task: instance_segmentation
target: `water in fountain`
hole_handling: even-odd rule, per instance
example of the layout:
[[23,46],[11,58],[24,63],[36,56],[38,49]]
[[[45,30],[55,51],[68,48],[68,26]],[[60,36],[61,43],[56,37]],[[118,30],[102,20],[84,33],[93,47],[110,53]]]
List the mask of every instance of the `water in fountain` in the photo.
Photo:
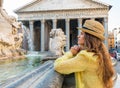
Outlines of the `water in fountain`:
[[26,58],[24,59],[10,59],[2,61],[0,61],[0,86],[5,85],[3,84],[8,82],[7,81],[9,82],[9,80],[17,78],[28,73],[32,71],[36,68],[42,64],[42,61],[41,61],[43,57],[44,56],[39,54],[33,53],[35,54],[30,54],[26,55]]
[[[24,33],[23,42],[25,42],[27,41],[28,46],[28,50],[33,51],[33,44],[30,33],[30,29],[27,27],[23,25],[22,24],[22,28]],[[26,41],[24,41],[24,40],[25,40]]]

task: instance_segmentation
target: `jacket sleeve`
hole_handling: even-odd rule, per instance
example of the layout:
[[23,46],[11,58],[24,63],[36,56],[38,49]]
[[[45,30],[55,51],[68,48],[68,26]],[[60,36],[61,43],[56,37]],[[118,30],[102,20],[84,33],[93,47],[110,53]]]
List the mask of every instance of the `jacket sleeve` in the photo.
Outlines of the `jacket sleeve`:
[[57,59],[54,64],[54,69],[58,72],[62,74],[71,74],[69,73],[84,71],[85,70],[87,66],[88,60],[85,56],[84,54],[78,53],[76,56],[70,59],[68,59],[68,58],[64,56],[60,58]]
[[67,60],[73,57],[73,54],[69,51],[70,52],[66,52],[63,56],[58,58],[57,60],[56,58],[54,65],[57,63],[59,63],[59,62]]

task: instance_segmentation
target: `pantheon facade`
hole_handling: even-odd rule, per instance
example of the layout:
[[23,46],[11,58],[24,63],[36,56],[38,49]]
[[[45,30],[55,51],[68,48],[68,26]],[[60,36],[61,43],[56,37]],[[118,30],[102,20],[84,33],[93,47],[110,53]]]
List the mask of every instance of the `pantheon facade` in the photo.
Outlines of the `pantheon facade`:
[[95,0],[33,0],[32,2],[28,3],[20,8],[16,9],[15,12],[18,16],[18,20],[22,22],[30,31],[30,34],[32,42],[31,49],[34,51],[42,51],[40,52],[48,51],[49,49],[49,38],[50,38],[49,34],[52,29],[61,28],[63,28],[62,29],[67,37],[66,46],[65,48],[67,52],[68,51],[70,47],[77,43],[77,35],[80,34],[80,30],[77,30],[76,27],[82,27],[83,23],[84,25],[85,20],[90,19],[96,20],[100,22],[104,25],[105,33],[106,34],[104,34],[106,38],[104,42],[106,45],[107,47],[108,45],[108,13],[111,8],[111,5]]

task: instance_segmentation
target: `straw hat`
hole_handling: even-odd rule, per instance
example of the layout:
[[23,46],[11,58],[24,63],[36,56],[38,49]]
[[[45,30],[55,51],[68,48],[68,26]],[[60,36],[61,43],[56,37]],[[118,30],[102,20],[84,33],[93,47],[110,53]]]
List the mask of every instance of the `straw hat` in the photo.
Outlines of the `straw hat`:
[[104,37],[104,29],[103,25],[99,22],[94,20],[86,20],[82,28],[77,27],[79,28],[78,29],[82,30],[82,31],[90,34],[102,40],[106,39]]

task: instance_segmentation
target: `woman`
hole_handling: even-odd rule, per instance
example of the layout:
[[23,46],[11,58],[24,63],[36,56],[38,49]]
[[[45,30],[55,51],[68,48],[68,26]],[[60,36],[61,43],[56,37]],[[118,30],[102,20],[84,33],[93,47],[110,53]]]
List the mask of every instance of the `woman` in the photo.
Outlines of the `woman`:
[[86,20],[85,23],[82,28],[77,28],[81,30],[81,35],[78,35],[78,47],[77,45],[71,48],[69,52],[65,53],[66,54],[56,60],[54,64],[54,69],[58,72],[62,74],[66,74],[75,73],[76,87],[77,88],[112,88],[113,86],[112,78],[114,74],[114,71],[112,66],[110,57],[107,49],[106,49],[104,44],[103,41],[105,39],[103,35],[104,35],[104,28],[101,23],[98,22],[93,20]]

